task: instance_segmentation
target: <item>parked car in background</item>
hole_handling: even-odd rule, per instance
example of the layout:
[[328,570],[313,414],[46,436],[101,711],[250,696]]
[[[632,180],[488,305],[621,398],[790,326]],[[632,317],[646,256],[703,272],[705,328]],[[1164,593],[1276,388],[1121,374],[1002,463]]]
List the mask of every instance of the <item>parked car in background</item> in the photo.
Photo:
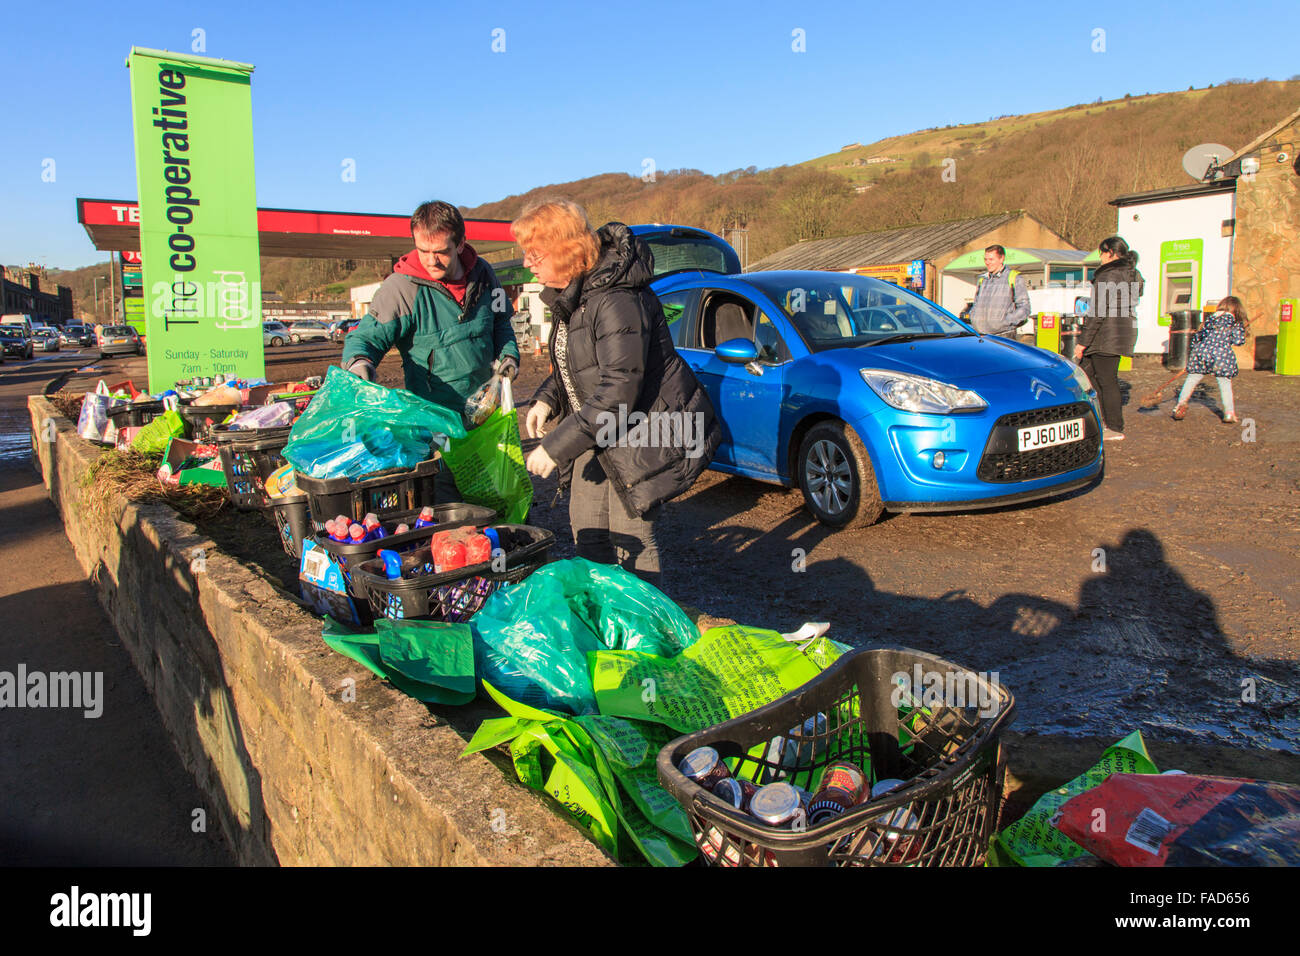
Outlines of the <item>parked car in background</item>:
[[60,335],[57,329],[50,327],[38,327],[33,330],[33,344],[45,352],[56,352],[60,350]]
[[0,317],[0,325],[19,328],[24,336],[30,337],[33,328],[33,324],[29,316],[25,314],[5,314]]
[[93,346],[95,342],[95,335],[92,327],[84,325],[67,325],[60,331],[60,340],[63,345],[82,347]]
[[317,340],[330,341],[331,337],[330,329],[325,322],[317,320],[300,320],[288,323],[290,342],[295,343]]
[[144,355],[144,346],[136,330],[130,326],[125,325],[103,326],[99,335],[97,343],[100,359],[115,355],[133,354],[138,355]]
[[349,318],[338,321],[332,324],[330,328],[331,338],[335,343],[342,344],[348,333],[356,328],[360,320],[355,318]]
[[290,341],[290,331],[283,323],[276,321],[265,321],[263,325],[264,337],[264,346],[281,347]]
[[885,512],[944,511],[994,507],[1065,493],[1094,483],[1104,470],[1097,396],[1078,365],[1040,349],[995,336],[982,336],[932,302],[882,280],[849,274],[803,271],[733,273],[696,261],[653,281],[678,350],[709,395],[723,429],[723,440],[710,466],[715,470],[801,489],[811,515],[832,528],[869,526]]
[[0,343],[3,347],[3,353],[7,356],[29,359],[33,357],[33,346],[32,341],[21,326],[6,324],[0,326]]

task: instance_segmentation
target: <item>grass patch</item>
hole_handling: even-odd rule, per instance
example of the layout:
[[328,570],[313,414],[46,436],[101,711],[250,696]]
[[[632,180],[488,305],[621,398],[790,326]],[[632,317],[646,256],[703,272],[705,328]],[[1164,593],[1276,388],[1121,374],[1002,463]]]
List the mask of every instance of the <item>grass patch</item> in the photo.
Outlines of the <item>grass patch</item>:
[[138,503],[152,501],[166,503],[190,522],[200,522],[213,518],[225,508],[229,501],[226,489],[207,485],[197,485],[173,488],[163,484],[156,474],[162,462],[162,455],[143,455],[134,451],[110,450],[98,458],[87,471],[82,483],[88,488],[87,505],[92,513],[106,516],[112,495],[119,493],[129,501]]
[[72,392],[63,390],[47,396],[48,400],[55,406],[62,415],[75,424],[79,419],[81,407],[84,397],[84,392]]

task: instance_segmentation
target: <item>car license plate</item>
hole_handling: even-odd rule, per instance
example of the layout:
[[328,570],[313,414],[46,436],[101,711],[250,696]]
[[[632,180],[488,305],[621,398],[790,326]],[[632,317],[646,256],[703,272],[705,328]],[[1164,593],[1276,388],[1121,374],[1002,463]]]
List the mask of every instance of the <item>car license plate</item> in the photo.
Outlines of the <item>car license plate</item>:
[[1084,436],[1084,420],[1080,418],[1044,425],[1034,426],[1018,429],[1018,451],[1023,452],[1060,445],[1081,440]]
[[128,340],[124,338],[116,338],[112,340],[112,344],[126,344]]

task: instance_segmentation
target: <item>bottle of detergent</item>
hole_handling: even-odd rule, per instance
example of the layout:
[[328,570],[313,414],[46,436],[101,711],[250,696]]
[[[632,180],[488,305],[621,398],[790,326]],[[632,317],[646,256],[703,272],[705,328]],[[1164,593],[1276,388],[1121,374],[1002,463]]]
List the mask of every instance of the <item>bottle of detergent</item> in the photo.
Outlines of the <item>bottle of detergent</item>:
[[387,536],[381,524],[374,513],[367,513],[363,520],[363,526],[366,531],[366,541],[377,540]]

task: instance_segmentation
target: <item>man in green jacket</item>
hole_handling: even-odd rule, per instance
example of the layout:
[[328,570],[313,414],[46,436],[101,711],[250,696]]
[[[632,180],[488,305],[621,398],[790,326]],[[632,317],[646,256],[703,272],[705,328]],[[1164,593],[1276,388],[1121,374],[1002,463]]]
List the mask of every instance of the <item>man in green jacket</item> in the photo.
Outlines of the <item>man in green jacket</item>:
[[[341,364],[344,369],[373,382],[375,369],[388,351],[396,347],[402,358],[406,389],[434,403],[462,413],[467,399],[497,372],[512,379],[518,368],[519,354],[512,325],[510,303],[493,270],[465,241],[465,224],[460,212],[447,202],[436,201],[420,204],[410,220],[415,249],[401,258],[376,293],[367,314],[345,340]],[[453,487],[444,483],[443,488],[450,494]]]

